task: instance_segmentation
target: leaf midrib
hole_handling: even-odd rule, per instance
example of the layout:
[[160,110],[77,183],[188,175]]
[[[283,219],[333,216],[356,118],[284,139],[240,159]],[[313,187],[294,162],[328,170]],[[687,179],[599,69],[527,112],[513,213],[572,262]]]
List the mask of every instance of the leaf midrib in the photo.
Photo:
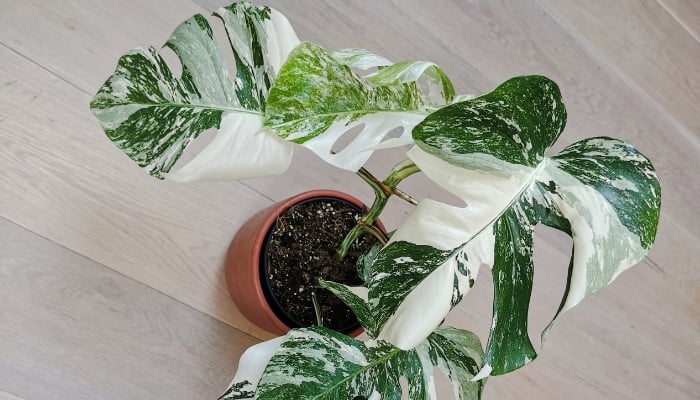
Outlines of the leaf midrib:
[[340,380],[335,384],[329,387],[324,391],[318,394],[312,398],[312,400],[321,399],[325,399],[327,394],[333,390],[341,385],[350,381],[359,375],[377,366],[386,363],[390,359],[398,355],[404,351],[398,348],[394,348],[388,353],[382,357],[378,358],[375,362],[370,363],[364,366],[353,373]]
[[549,163],[550,159],[548,157],[544,157],[543,159],[533,171],[525,182],[522,184],[517,193],[501,211],[463,244],[454,249],[448,258],[453,256],[469,244],[473,239],[479,235],[486,229],[491,226],[509,209],[520,199],[523,194],[536,180],[536,179],[546,167]]
[[[494,224],[507,210],[511,208],[514,203],[520,199],[522,195],[546,167],[549,163],[550,159],[548,157],[544,157],[542,161],[538,165],[532,172],[519,189],[517,193],[505,207],[493,218],[480,229],[465,242],[461,245],[453,249],[442,261],[439,265],[442,265],[447,260],[455,256],[486,229]],[[438,267],[422,279],[421,282],[429,278],[432,274],[436,273],[439,268]]]
[[270,128],[278,128],[287,126],[301,121],[305,121],[310,119],[327,117],[332,116],[334,117],[339,116],[344,116],[347,114],[354,114],[359,113],[366,114],[375,114],[383,112],[392,113],[407,113],[417,115],[428,115],[432,112],[419,112],[416,110],[406,109],[408,110],[396,110],[374,109],[362,109],[358,110],[351,110],[339,112],[332,113],[314,114],[310,116],[280,123],[271,125],[264,124]]
[[121,106],[141,106],[140,109],[147,108],[158,107],[181,108],[197,108],[201,109],[228,112],[245,113],[264,116],[264,112],[242,108],[229,107],[190,103],[174,103],[170,102],[164,103],[148,103],[132,102],[130,103],[123,103],[110,105],[109,107],[99,107],[93,106],[92,109],[104,109],[113,108]]

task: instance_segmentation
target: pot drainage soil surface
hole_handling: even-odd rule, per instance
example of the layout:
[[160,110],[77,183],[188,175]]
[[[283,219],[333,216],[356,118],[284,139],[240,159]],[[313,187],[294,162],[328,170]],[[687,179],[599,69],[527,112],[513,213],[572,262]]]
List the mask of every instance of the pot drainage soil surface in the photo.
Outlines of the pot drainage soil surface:
[[318,278],[354,286],[364,284],[357,273],[356,260],[377,240],[369,235],[364,235],[352,245],[347,256],[341,260],[335,253],[345,236],[361,217],[363,213],[357,207],[344,201],[330,198],[308,200],[292,207],[281,214],[268,237],[267,248],[267,261],[266,278],[269,283],[273,299],[289,315],[280,317],[291,326],[314,326],[317,321],[312,298],[314,291],[320,307],[323,326],[343,332],[347,332],[358,326],[356,318],[345,304],[331,293],[317,286]]

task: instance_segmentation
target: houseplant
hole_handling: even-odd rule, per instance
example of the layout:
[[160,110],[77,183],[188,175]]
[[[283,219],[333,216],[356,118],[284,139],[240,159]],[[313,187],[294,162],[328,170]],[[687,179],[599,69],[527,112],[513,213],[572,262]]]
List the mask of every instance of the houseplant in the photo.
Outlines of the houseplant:
[[[358,172],[375,189],[377,200],[347,241],[372,223],[403,179],[418,171],[465,202],[464,208],[423,199],[382,248],[368,254],[361,268],[367,283],[354,288],[323,280],[318,283],[348,303],[371,338],[365,343],[319,326],[291,331],[283,337],[250,348],[240,360],[237,376],[222,397],[227,399],[328,398],[400,398],[399,376],[407,377],[409,398],[434,398],[432,368],[437,365],[453,382],[458,398],[479,399],[486,376],[508,373],[532,361],[537,356],[527,334],[527,316],[533,271],[532,250],[534,225],[543,223],[572,235],[574,245],[565,292],[556,317],[605,285],[646,255],[655,237],[660,205],[660,187],[651,163],[629,144],[607,137],[588,138],[573,144],[553,156],[544,155],[564,129],[566,113],[557,84],[542,76],[514,77],[483,96],[457,96],[445,72],[432,63],[416,61],[393,62],[359,49],[329,51],[313,43],[300,43],[286,19],[273,9],[238,2],[215,12],[226,28],[236,64],[235,78],[229,74],[206,19],[198,15],[180,24],[167,43],[182,62],[182,76],[176,77],[154,48],[136,49],[120,59],[116,70],[90,103],[110,139],[155,177],[177,180],[237,179],[281,173],[288,167],[295,145],[305,146],[333,166]],[[493,321],[485,351],[473,333],[440,325],[448,311],[461,301],[473,283],[481,263],[492,267],[494,288]],[[411,144],[412,148],[382,182],[361,168],[374,151]],[[212,142],[184,166],[171,170],[191,140],[208,128],[219,128]],[[352,129],[362,130],[342,151],[333,151],[336,140]],[[404,128],[399,138],[384,139],[392,129]]]
[[[310,190],[276,203],[258,212],[241,226],[234,237],[228,250],[225,265],[225,275],[230,295],[238,308],[249,321],[274,334],[284,334],[292,328],[308,326],[318,323],[343,333],[356,336],[363,332],[352,312],[340,299],[318,287],[317,282],[319,278],[355,285],[362,283],[355,266],[358,259],[373,243],[373,237],[367,236],[353,244],[351,253],[343,258],[337,257],[336,251],[347,234],[357,223],[366,207],[360,200],[345,193],[329,190]],[[376,223],[377,234],[384,235],[385,229],[380,223]]]

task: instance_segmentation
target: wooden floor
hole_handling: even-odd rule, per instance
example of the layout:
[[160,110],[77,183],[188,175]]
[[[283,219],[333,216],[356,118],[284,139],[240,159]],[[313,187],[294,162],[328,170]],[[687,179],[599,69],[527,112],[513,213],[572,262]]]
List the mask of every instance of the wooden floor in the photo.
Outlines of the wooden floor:
[[[241,182],[182,185],[156,181],[139,170],[106,139],[88,109],[89,100],[115,66],[117,56],[134,47],[163,43],[178,23],[196,12],[208,13],[225,2],[219,0],[89,1],[0,0],[0,400],[156,399],[214,399],[235,372],[238,356],[248,346],[269,335],[249,325],[228,300],[222,275],[222,259],[232,234],[256,210],[303,190],[317,187],[342,189],[370,201],[370,191],[351,174],[330,170],[308,153],[297,152],[292,168],[282,176]],[[331,48],[366,47],[393,60],[422,59],[437,62],[453,77],[459,93],[483,93],[514,74],[545,74],[560,84],[570,117],[559,147],[588,136],[608,135],[627,139],[655,162],[663,188],[663,208],[657,244],[647,259],[575,310],[561,318],[535,363],[513,374],[489,379],[485,399],[700,399],[700,101],[700,2],[693,0],[655,0],[423,1],[417,0],[320,2],[279,0],[270,3],[289,17],[299,36]],[[531,334],[534,339],[552,316],[561,294],[570,243],[555,232],[539,229]],[[490,324],[490,277],[484,272],[474,291],[450,317],[451,322],[485,335]],[[395,227],[410,209],[393,202],[384,222]],[[404,188],[419,198],[432,192],[424,180],[411,178]],[[372,159],[370,169],[382,174],[399,156],[389,152],[384,159]]]

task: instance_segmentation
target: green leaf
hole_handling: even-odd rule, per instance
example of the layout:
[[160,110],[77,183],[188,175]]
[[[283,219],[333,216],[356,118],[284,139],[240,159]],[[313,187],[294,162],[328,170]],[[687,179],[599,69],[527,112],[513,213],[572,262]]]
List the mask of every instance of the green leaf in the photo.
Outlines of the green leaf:
[[92,100],[91,107],[109,138],[131,158],[155,177],[162,178],[169,172],[191,141],[209,128],[222,128],[215,140],[182,170],[177,178],[181,180],[208,179],[234,179],[282,172],[291,160],[291,144],[284,143],[269,133],[261,132],[266,97],[277,70],[298,41],[287,20],[274,10],[245,3],[235,3],[216,12],[225,25],[236,63],[236,76],[231,76],[213,36],[211,26],[203,16],[196,15],[179,25],[166,44],[180,59],[182,75],[177,77],[154,47],[133,50],[120,58],[115,72],[107,80]]
[[443,326],[438,328],[428,337],[427,341],[416,349],[417,354],[427,354],[432,364],[437,366],[453,384],[453,388],[456,399],[465,400],[476,400],[481,398],[481,394],[486,382],[483,380],[475,381],[475,375],[478,370],[484,355],[479,338],[473,333],[455,328]]
[[[511,79],[486,95],[445,107],[429,116],[412,131],[417,145],[408,155],[428,177],[464,201],[467,207],[455,207],[431,201],[421,203],[378,256],[373,269],[377,273],[369,283],[369,303],[373,310],[391,314],[377,336],[406,349],[423,340],[439,323],[454,302],[445,294],[467,279],[473,279],[481,264],[492,266],[494,285],[494,316],[483,368],[478,377],[506,373],[529,363],[536,355],[527,333],[527,319],[533,272],[532,250],[534,226],[540,222],[573,235],[574,247],[567,288],[560,312],[568,310],[587,296],[608,284],[623,271],[641,260],[649,250],[655,236],[660,204],[660,187],[652,164],[629,144],[610,138],[592,138],[573,144],[551,158],[544,153],[556,140],[564,127],[566,114],[557,85],[545,77],[528,76]],[[422,252],[444,253],[416,269],[413,277],[390,275],[392,260],[381,253],[390,254],[399,241],[413,243],[403,256],[418,260]],[[403,288],[390,291],[372,290],[381,284]],[[467,274],[458,274],[460,262]],[[436,312],[438,317],[425,318]],[[425,251],[421,246],[434,247]]]
[[284,337],[278,337],[252,346],[247,349],[240,358],[237,371],[231,383],[224,393],[219,398],[219,400],[252,400],[255,395],[256,388],[267,364],[273,356],[279,349]]
[[[508,80],[491,92],[474,99],[454,104],[437,111],[426,121],[413,131],[413,136],[418,146],[423,150],[455,165],[470,169],[497,170],[503,162],[530,167],[537,166],[544,159],[545,151],[557,140],[566,122],[566,113],[557,84],[548,79],[540,76],[525,76]],[[489,164],[490,157],[496,158],[499,162],[493,166]]]
[[[405,299],[413,288],[419,285],[441,265],[443,261],[449,257],[452,252],[448,250],[440,250],[427,245],[419,245],[405,241],[393,241],[382,250],[375,261],[369,287],[369,296],[371,309],[377,318],[377,323],[387,329],[387,323],[398,304],[390,301],[376,301],[383,298],[392,299]],[[438,286],[444,288],[444,283],[451,284],[453,276],[444,276]],[[442,310],[434,315],[444,315],[449,309],[449,304],[446,311]],[[399,342],[395,344],[403,348],[410,348]],[[397,332],[409,327],[396,327]],[[442,296],[451,296],[450,290]],[[425,319],[432,316],[424,315]]]
[[[466,224],[464,220],[471,220],[478,215],[474,211],[446,205],[429,199],[423,199],[394,234],[389,242],[379,254],[372,268],[372,276],[368,283],[369,293],[368,301],[381,329],[378,338],[389,342],[403,349],[410,349],[416,346],[442,322],[449,310],[463,298],[473,285],[481,264],[493,265],[494,235],[487,229],[479,231],[477,222]],[[471,237],[470,246],[464,246],[464,241]],[[447,168],[443,170],[447,176],[454,172]]]
[[[425,117],[429,100],[415,82],[423,72],[439,77],[446,87],[452,88],[443,72],[441,76],[433,65],[410,69],[407,64],[402,64],[375,78],[382,85],[376,86],[368,79],[353,72],[349,65],[369,66],[386,61],[365,51],[353,50],[331,53],[315,44],[306,42],[300,45],[291,53],[288,60],[281,69],[269,96],[265,116],[265,125],[282,138],[306,146],[323,159],[335,166],[349,170],[357,170],[366,162],[375,148],[404,145],[412,142],[409,130]],[[335,142],[342,136],[358,126],[361,131],[342,149],[334,148]],[[401,138],[382,141],[389,132],[398,127],[405,129]],[[446,96],[451,93],[445,89]]]
[[343,301],[352,311],[359,322],[370,337],[375,338],[377,334],[376,321],[367,303],[367,289],[361,286],[353,287],[337,283],[319,279],[319,286],[328,290]]
[[505,212],[494,226],[495,236],[494,262],[492,270],[494,289],[493,312],[493,322],[484,363],[492,368],[495,373],[515,370],[536,358],[536,352],[528,336],[528,319],[529,303],[533,282],[533,222],[526,211],[517,204]]
[[[379,252],[383,246],[382,242],[377,242],[368,249],[368,250],[357,259],[356,265],[358,272],[358,274],[363,281],[363,282],[367,282],[370,278],[372,272],[371,269],[373,263]],[[386,235],[390,238],[393,233],[392,231]]]
[[568,224],[563,226],[549,223],[549,225],[566,232],[570,228],[574,243],[570,281],[567,285],[567,294],[559,312],[565,311],[610,282],[626,269],[641,260],[651,247],[656,235],[660,212],[661,188],[655,171],[650,161],[629,144],[620,140],[604,137],[586,139],[569,146],[553,157],[539,184],[549,186],[549,191],[539,191],[549,198],[534,198],[537,203],[548,201],[555,204],[550,209],[557,212],[561,219],[566,219]]
[[365,49],[355,48],[348,49],[341,49],[332,51],[333,58],[341,64],[349,66],[353,68],[364,70],[377,67],[383,67],[392,65],[392,62],[381,56],[372,53]]
[[282,399],[352,399],[359,396],[370,399],[401,399],[402,391],[399,379],[403,375],[408,381],[408,398],[412,400],[436,399],[433,372],[435,367],[439,367],[453,383],[456,398],[466,400],[479,400],[484,382],[472,382],[483,355],[479,339],[471,333],[453,328],[439,328],[421,345],[410,351],[404,351],[385,343],[374,343],[369,347],[362,342],[324,328],[317,327],[290,331],[282,343],[279,350],[271,359],[257,387],[255,398],[263,400]]
[[396,86],[401,84],[415,82],[424,75],[427,77],[427,81],[430,90],[428,96],[432,104],[443,104],[451,102],[455,95],[454,87],[444,71],[435,64],[430,62],[420,61],[403,61],[381,69],[375,73],[368,75],[367,79],[374,84],[384,86]]

